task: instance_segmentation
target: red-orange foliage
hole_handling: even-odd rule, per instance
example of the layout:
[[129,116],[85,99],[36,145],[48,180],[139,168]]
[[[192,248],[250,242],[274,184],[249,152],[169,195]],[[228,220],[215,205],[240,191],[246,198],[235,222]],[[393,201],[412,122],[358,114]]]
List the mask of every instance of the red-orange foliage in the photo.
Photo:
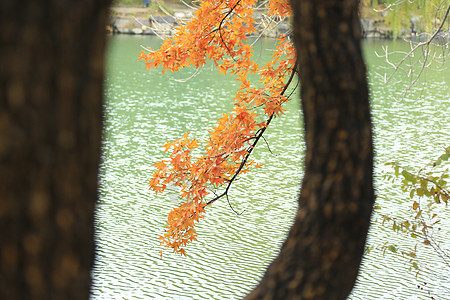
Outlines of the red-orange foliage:
[[[191,152],[199,146],[197,139],[190,139],[188,133],[173,142],[164,145],[165,151],[171,153],[169,158],[155,164],[156,170],[148,185],[157,193],[164,191],[167,185],[171,183],[181,188],[181,197],[184,201],[169,213],[166,231],[160,238],[162,245],[173,248],[174,252],[185,255],[184,247],[191,241],[196,239],[195,223],[204,215],[206,206],[224,196],[228,197],[228,189],[238,174],[246,172],[252,167],[261,166],[248,158],[262,136],[273,117],[285,111],[281,105],[289,99],[284,93],[292,80],[295,70],[296,59],[293,46],[287,38],[279,39],[276,51],[272,54],[272,61],[264,65],[258,65],[253,59],[253,49],[248,40],[249,35],[256,33],[254,11],[257,0],[203,0],[191,21],[177,29],[173,37],[166,39],[159,50],[140,53],[139,60],[144,60],[148,70],[162,66],[164,72],[169,69],[174,72],[186,67],[200,68],[211,60],[220,73],[230,73],[236,75],[241,84],[236,94],[234,110],[219,119],[216,127],[209,131],[210,136],[205,142],[203,155],[194,157]],[[288,18],[290,11],[287,0],[269,0],[267,15],[273,19]],[[207,200],[210,188],[225,188],[224,192]],[[247,74],[258,74],[261,88],[251,84]],[[257,108],[262,108],[266,121],[257,122]]]

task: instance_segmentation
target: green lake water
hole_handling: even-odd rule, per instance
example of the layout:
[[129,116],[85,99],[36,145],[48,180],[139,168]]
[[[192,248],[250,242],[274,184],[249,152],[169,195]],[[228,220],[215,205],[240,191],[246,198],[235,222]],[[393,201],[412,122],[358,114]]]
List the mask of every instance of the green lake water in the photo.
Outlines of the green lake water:
[[[302,162],[304,151],[302,124],[299,100],[295,96],[288,104],[286,114],[274,120],[266,135],[271,152],[262,144],[255,149],[255,159],[265,166],[244,176],[230,189],[230,202],[237,211],[245,211],[240,217],[233,213],[225,199],[208,208],[204,219],[197,224],[198,240],[187,247],[187,258],[165,251],[161,260],[159,256],[160,246],[157,238],[164,230],[168,212],[179,202],[176,188],[170,186],[167,192],[157,195],[148,189],[148,182],[154,170],[153,164],[165,157],[163,143],[179,138],[185,131],[200,140],[206,138],[207,132],[222,114],[231,110],[238,83],[232,76],[218,75],[217,71],[206,68],[196,77],[186,82],[178,82],[171,79],[183,79],[190,76],[194,70],[184,70],[175,74],[144,70],[144,63],[135,61],[142,45],[156,47],[161,43],[157,38],[145,36],[114,36],[109,38],[105,91],[103,156],[100,171],[100,199],[97,206],[96,223],[97,256],[93,274],[92,299],[241,299],[258,282],[266,267],[276,255],[293,220],[301,179],[303,175]],[[450,146],[450,71],[428,72],[426,76],[427,86],[421,90],[422,97],[417,96],[419,88],[415,88],[415,94],[403,99],[398,97],[402,90],[402,84],[388,85],[381,83],[377,74],[384,74],[384,59],[375,57],[374,51],[380,52],[385,41],[364,42],[370,82],[375,139],[377,204],[382,208],[374,214],[374,223],[370,231],[369,245],[381,245],[387,241],[406,247],[413,246],[414,242],[375,221],[381,214],[404,215],[407,196],[401,193],[399,181],[389,182],[382,175],[393,171],[385,163],[394,160],[414,170],[436,158],[446,146]],[[421,247],[419,252],[422,270],[416,278],[407,259],[400,256],[373,250],[365,256],[357,284],[350,299],[429,299],[430,295],[437,299],[450,299],[450,269],[429,249]],[[450,214],[447,207],[438,212],[442,215],[442,229],[438,234],[443,248],[450,249]],[[255,48],[260,61],[267,60],[275,40],[268,39],[259,41]],[[389,48],[403,49],[406,44],[389,42]]]

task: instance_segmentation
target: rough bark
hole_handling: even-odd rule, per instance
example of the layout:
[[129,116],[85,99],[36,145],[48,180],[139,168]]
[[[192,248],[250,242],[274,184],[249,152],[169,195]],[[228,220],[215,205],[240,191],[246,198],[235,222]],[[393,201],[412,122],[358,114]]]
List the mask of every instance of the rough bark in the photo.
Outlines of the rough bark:
[[336,1],[332,0],[292,0],[294,38],[300,66],[301,95],[304,117],[306,142],[305,174],[299,199],[299,209],[292,227],[279,255],[269,267],[260,283],[246,299],[345,299],[351,291],[356,279],[364,248],[369,225],[374,197],[373,190],[373,156],[368,91],[365,68],[360,47],[360,27],[357,14],[359,1],[353,0]]
[[97,173],[100,149],[102,106],[103,62],[108,0],[53,0],[49,1],[29,0],[24,1],[2,0],[0,4],[0,247],[0,299],[89,299],[90,272],[94,256],[94,230],[93,221],[94,207],[97,197]]

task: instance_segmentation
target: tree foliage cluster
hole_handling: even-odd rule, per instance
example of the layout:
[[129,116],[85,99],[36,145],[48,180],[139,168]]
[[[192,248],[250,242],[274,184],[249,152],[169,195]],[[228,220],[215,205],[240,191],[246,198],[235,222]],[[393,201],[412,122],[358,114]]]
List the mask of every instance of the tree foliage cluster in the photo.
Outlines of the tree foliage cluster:
[[[232,112],[224,115],[210,132],[210,137],[205,141],[203,155],[194,157],[192,152],[200,146],[199,140],[189,138],[189,134],[165,145],[166,152],[170,152],[170,157],[154,165],[157,170],[150,181],[150,188],[158,193],[164,191],[169,183],[181,188],[181,197],[184,201],[169,213],[166,233],[160,237],[162,245],[169,247],[181,254],[185,254],[184,247],[191,241],[196,239],[195,223],[204,215],[206,206],[223,197],[228,198],[228,190],[238,175],[249,171],[249,167],[261,167],[250,159],[250,155],[274,117],[284,112],[283,103],[289,100],[288,88],[294,79],[296,58],[292,43],[288,38],[284,37],[279,40],[270,62],[262,65],[256,63],[253,56],[252,44],[247,37],[255,32],[255,0],[240,0],[222,1],[204,0],[196,11],[192,20],[185,25],[179,27],[173,37],[167,38],[158,50],[149,49],[140,53],[139,59],[144,61],[147,69],[162,67],[163,74],[167,69],[174,72],[186,67],[203,68],[207,62],[211,61],[220,73],[235,75],[240,84],[234,100],[235,106]],[[272,18],[289,18],[290,8],[287,0],[271,0],[268,5],[268,15]],[[250,80],[250,73],[259,78],[259,82],[253,84]]]

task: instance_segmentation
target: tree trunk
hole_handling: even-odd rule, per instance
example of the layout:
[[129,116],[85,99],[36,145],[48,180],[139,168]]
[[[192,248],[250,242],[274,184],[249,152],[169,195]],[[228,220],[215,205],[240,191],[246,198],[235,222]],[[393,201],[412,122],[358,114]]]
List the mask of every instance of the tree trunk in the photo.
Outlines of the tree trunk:
[[300,69],[301,95],[305,123],[306,143],[305,175],[303,181],[296,220],[278,256],[269,267],[260,283],[246,299],[345,299],[351,291],[356,279],[364,248],[370,220],[374,197],[373,188],[373,156],[368,91],[365,68],[360,47],[360,28],[358,16],[358,0],[335,1],[331,0],[292,0],[294,37]]
[[102,106],[103,62],[108,0],[53,0],[49,1],[29,0],[24,1],[2,0],[0,6],[0,226],[0,299],[88,299],[91,280],[90,273],[94,256],[94,226],[93,221],[94,207],[97,197],[97,173],[100,151]]

